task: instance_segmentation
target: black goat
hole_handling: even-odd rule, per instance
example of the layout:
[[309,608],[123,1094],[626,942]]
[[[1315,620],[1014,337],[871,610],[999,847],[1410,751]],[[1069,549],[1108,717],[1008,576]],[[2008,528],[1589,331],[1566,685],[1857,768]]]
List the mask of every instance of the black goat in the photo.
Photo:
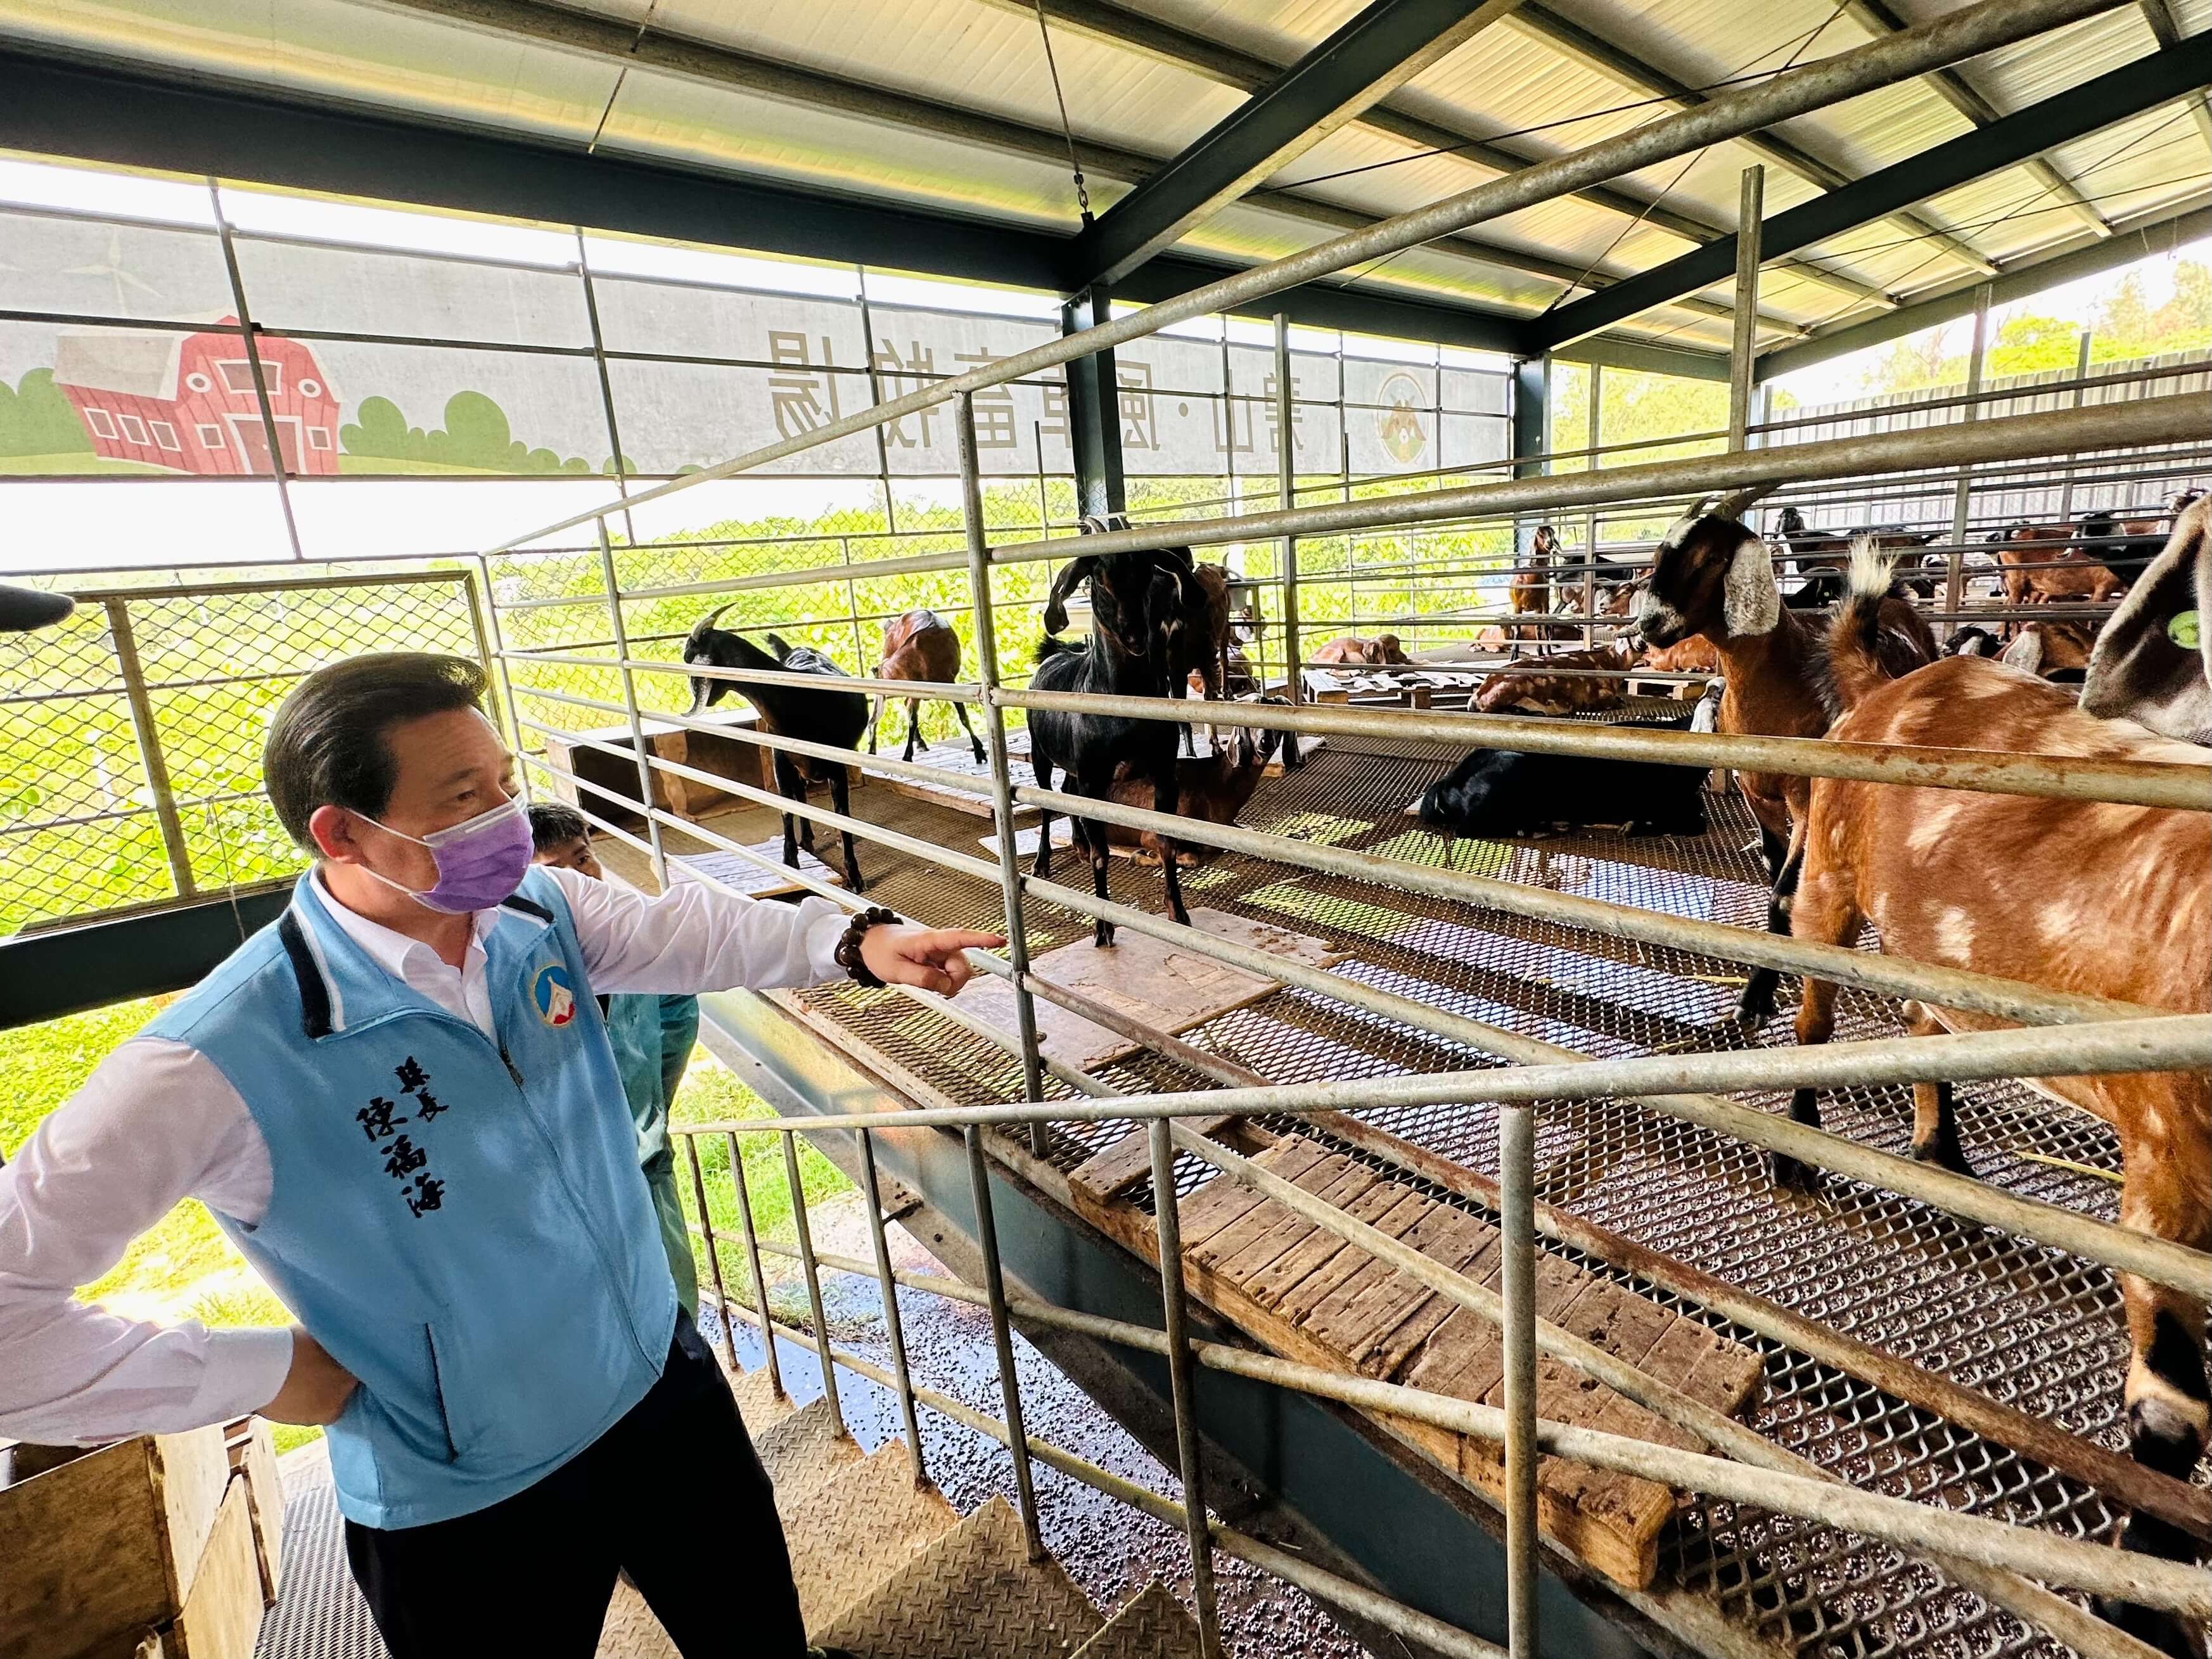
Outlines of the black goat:
[[[1195,579],[1183,585],[1181,606],[1154,619],[1162,637],[1168,696],[1182,701],[1192,689],[1208,700],[1222,700],[1225,695],[1227,652],[1231,637],[1231,576],[1225,565],[1195,566],[1189,547],[1166,549],[1146,556],[1174,564]],[[1047,635],[1061,634],[1067,623],[1066,601],[1090,576],[1097,559],[1089,556],[1072,560],[1055,575],[1042,615]],[[1126,515],[1112,514],[1104,518],[1086,517],[1080,520],[1081,532],[1087,535],[1129,527]],[[1186,752],[1197,753],[1191,726],[1181,727]]]
[[[1467,756],[1407,809],[1425,825],[1452,836],[1510,836],[1626,823],[1630,835],[1701,836],[1707,827],[1704,787],[1709,768],[1602,759],[1583,756],[1479,748]],[[1622,722],[1640,730],[1681,730],[1677,721]]]
[[[690,679],[695,715],[734,690],[756,707],[764,732],[850,750],[855,750],[868,722],[868,700],[859,691],[822,690],[779,684],[730,681],[695,677]],[[777,634],[767,634],[768,651],[738,633],[714,626],[726,605],[695,623],[685,642],[683,659],[687,664],[790,672],[832,678],[850,678],[834,661],[811,647],[791,646]],[[849,778],[844,763],[772,750],[778,792],[788,800],[806,801],[809,779],[828,782],[833,809],[849,817]],[[800,846],[815,853],[811,819],[783,814],[784,862],[796,870]],[[841,831],[845,880],[850,892],[865,890],[852,834]]]
[[[1189,555],[1183,552],[1092,555],[1073,562],[1054,590],[1063,597],[1079,580],[1090,582],[1092,626],[1089,641],[1081,647],[1048,635],[1040,641],[1031,690],[1164,698],[1169,690],[1170,652],[1197,597]],[[1039,788],[1051,789],[1055,769],[1064,770],[1068,792],[1096,799],[1109,799],[1118,775],[1152,785],[1152,811],[1171,814],[1178,811],[1177,727],[1172,722],[1037,709],[1030,714],[1030,757]],[[1096,896],[1108,898],[1109,842],[1104,827],[1075,817],[1071,820],[1078,844],[1091,858]],[[1178,923],[1188,924],[1173,852],[1162,863],[1170,913]],[[1049,875],[1052,814],[1040,811],[1035,873]],[[1102,948],[1114,943],[1114,925],[1101,918],[1095,922],[1094,942]],[[1048,608],[1048,624],[1066,619],[1056,603]]]

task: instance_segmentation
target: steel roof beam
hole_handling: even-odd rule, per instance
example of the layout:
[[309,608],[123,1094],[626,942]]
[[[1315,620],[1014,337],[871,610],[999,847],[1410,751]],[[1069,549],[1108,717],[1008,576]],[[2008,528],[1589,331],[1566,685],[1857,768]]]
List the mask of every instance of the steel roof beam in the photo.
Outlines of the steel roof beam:
[[[1897,207],[1960,185],[2016,164],[2031,155],[2108,126],[2201,88],[2212,77],[2212,55],[2184,46],[2142,58],[1829,193],[1765,220],[1760,230],[1765,245],[1778,250],[1808,246],[1892,213]],[[1734,267],[1735,238],[1703,247],[1556,312],[1538,331],[1553,346],[1612,325],[1652,306],[1675,302],[1729,277]]]
[[[1529,3],[1519,13],[1519,21],[1544,39],[1631,88],[1667,97],[1685,108],[1710,101],[1707,94],[1662,71],[1540,4]],[[1840,188],[1852,182],[1850,175],[1809,154],[1794,143],[1771,133],[1755,133],[1739,141],[1799,177],[1827,191]],[[1983,274],[1995,274],[1996,265],[1960,236],[1921,215],[1902,212],[1892,216],[1915,234],[1929,239],[1957,259]]]
[[1371,4],[1279,75],[1079,233],[1075,258],[1086,283],[1115,283],[1390,93],[1514,10],[1523,0],[1373,0]]
[[[1248,93],[1261,88],[1281,73],[1282,66],[1125,9],[1109,0],[1042,0],[1051,21],[1109,45],[1142,54],[1163,64]],[[1499,173],[1513,173],[1548,158],[1533,146],[1500,144],[1436,122],[1386,98],[1361,114],[1358,123],[1424,149],[1448,152]],[[1627,189],[1614,182],[1583,188],[1575,196],[1628,219],[1646,222],[1698,244],[1730,233],[1730,228]],[[1878,285],[1807,262],[1790,262],[1786,269],[1859,299],[1887,304],[1888,297]],[[1034,20],[1036,0],[983,0],[988,3]]]
[[[634,65],[695,84],[827,109],[1065,167],[1067,140],[1059,132],[770,60],[737,49],[655,31],[641,34],[635,26],[530,0],[366,0],[386,10],[431,18],[501,38],[523,40],[596,61]],[[1460,232],[1431,245],[1442,252],[1595,291],[1623,278],[1601,266],[1589,270]],[[1137,185],[1158,172],[1161,158],[1079,137],[1075,144],[1086,172],[1097,178]],[[1306,197],[1276,192],[1252,204],[1338,232],[1372,224],[1376,217]],[[1731,314],[1725,304],[1692,300],[1684,307],[1715,318]],[[1802,330],[1786,319],[1767,315],[1761,322],[1775,332],[1802,335]],[[1081,289],[1073,268],[1064,291]]]
[[[1922,78],[1949,105],[1977,127],[1987,127],[2001,118],[1997,111],[1973,88],[1959,68],[1937,70]],[[2063,173],[2046,158],[2037,157],[2025,163],[2029,171],[2100,238],[2112,234],[2112,226]],[[1843,0],[1847,14],[1872,36],[1898,33],[1908,27],[1883,0]]]
[[[2140,0],[2140,8],[2160,48],[2172,48],[2185,38],[2168,0]],[[2212,148],[2212,94],[2195,100],[2191,103],[2191,113],[2209,149]]]
[[1972,312],[1978,290],[1987,285],[1993,306],[2029,297],[2051,288],[2162,253],[2212,233],[2212,206],[2200,191],[2197,205],[2177,214],[2164,207],[2138,219],[2117,222],[2110,238],[2079,241],[2070,247],[2014,267],[1990,283],[1971,282],[1913,301],[1895,311],[1837,326],[1804,342],[1766,352],[1759,358],[1756,379],[1766,380],[1950,321]]

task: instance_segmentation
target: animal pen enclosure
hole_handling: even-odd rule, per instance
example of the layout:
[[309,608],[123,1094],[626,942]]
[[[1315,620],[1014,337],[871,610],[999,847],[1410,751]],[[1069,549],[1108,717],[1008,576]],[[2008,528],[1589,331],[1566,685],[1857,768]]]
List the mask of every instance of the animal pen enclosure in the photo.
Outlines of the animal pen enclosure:
[[[1725,95],[1468,192],[1061,337],[1035,325],[955,374],[911,360],[833,372],[789,347],[710,366],[815,401],[734,459],[682,477],[696,433],[629,467],[615,422],[624,392],[670,367],[600,332],[610,283],[578,258],[592,337],[558,347],[605,417],[616,496],[444,568],[93,592],[97,609],[31,649],[46,678],[16,703],[100,712],[138,759],[123,783],[52,758],[51,843],[87,823],[124,823],[143,891],[33,856],[17,903],[40,925],[245,888],[286,872],[284,849],[240,864],[220,816],[249,810],[250,782],[181,764],[163,700],[211,693],[258,708],[303,663],[236,652],[216,674],[167,664],[149,635],[308,603],[331,653],[404,643],[484,660],[531,791],[574,800],[643,884],[717,881],[1006,933],[983,1000],[839,984],[772,997],[776,1012],[879,1088],[882,1112],[683,1129],[721,1337],[770,1310],[739,1170],[739,1229],[716,1226],[698,1137],[842,1136],[866,1170],[872,1259],[797,1246],[830,1406],[841,1366],[897,1395],[919,1467],[918,1407],[1008,1443],[1024,1538],[1039,1547],[1033,1459],[1188,1533],[1198,1620],[1213,1644],[1212,1553],[1238,1555],[1383,1632],[1454,1656],[1537,1653],[1540,1568],[1676,1652],[1820,1656],[2054,1654],[2139,1659],[2150,1650],[2089,1610],[2092,1595],[2203,1619],[2206,1577],[2191,1564],[2108,1547],[2130,1515],[2153,1516],[2202,1547],[2212,1526],[2206,1487],[2128,1459],[2121,1274],[2201,1295],[2205,1253],[2118,1225],[2118,1137],[2021,1079],[2205,1066],[2212,1021],[2097,1007],[2032,986],[1766,933],[1769,883],[1729,769],[2212,812],[2204,769],[1646,730],[1627,718],[1684,711],[1656,695],[1571,721],[1481,716],[1462,707],[1502,665],[1497,649],[1422,655],[1505,618],[1504,586],[1539,522],[1560,529],[1558,625],[1602,639],[1599,584],[1641,574],[1684,503],[1755,487],[1764,529],[1790,507],[1815,532],[1878,525],[1917,540],[1939,629],[2021,619],[1989,588],[1988,538],[2019,520],[2158,517],[2168,495],[2212,479],[2212,410],[2201,356],[1865,409],[1740,417],[1744,433],[1669,435],[1705,453],[1646,459],[1650,445],[1513,451],[1514,380],[1495,367],[1362,360],[1216,340],[1224,495],[1185,489],[1077,542],[1074,487],[1049,467],[1044,431],[1064,365],[1809,110],[2067,9],[1986,8]],[[1507,1617],[1480,1634],[1209,1518],[1196,1398],[1204,1370],[1339,1405],[1370,1442],[1504,1540]],[[1038,690],[1027,683],[1034,607],[1067,556],[1225,548],[1253,608],[1246,643],[1265,702],[1214,707]],[[1466,749],[1508,744],[1529,751],[1717,769],[1703,836],[1451,839],[1406,809]],[[1263,778],[1235,823],[1194,823],[1038,787],[1022,726],[1039,710],[1297,732],[1308,752]],[[691,622],[722,606],[735,632],[782,635],[853,665],[843,689],[961,704],[989,740],[980,768],[957,738],[907,762],[695,708],[690,680],[797,684],[797,676],[684,661]],[[1169,1360],[1181,1494],[1142,1489],[1025,1431],[1010,1332],[1064,1329]],[[927,446],[932,428],[958,462],[958,501],[926,526],[772,537],[661,531],[688,493],[821,453],[894,477],[893,441]],[[979,1284],[893,1275],[875,1183],[878,1134],[957,1131],[982,1259]],[[994,1178],[1159,1274],[1157,1325],[1049,1304],[1006,1282],[993,1225]],[[1117,864],[1103,897],[1034,874],[1021,841],[1047,811],[1171,835],[1220,854],[1185,877],[1196,926],[1164,920],[1152,871]],[[996,1418],[914,1380],[898,1334],[899,1286],[987,1308],[1003,1384]],[[1814,1051],[1730,1018],[1752,969],[1819,973],[1844,985],[1839,1043]],[[924,602],[968,636],[967,673],[945,683],[872,678],[880,625]],[[1382,435],[1401,404],[1431,418],[1445,467],[1383,480],[1352,464],[1352,410]],[[1912,1083],[1954,1079],[1973,1180],[1909,1158]],[[879,1281],[889,1364],[837,1341],[817,1287],[825,1269]],[[1305,669],[1328,634],[1390,630],[1414,649],[1322,700]],[[765,835],[776,813],[865,844],[866,892],[824,864],[788,870]],[[856,769],[849,815],[777,796],[774,755]],[[1898,998],[2002,1014],[2017,1030],[1905,1041]],[[1260,434],[1329,431],[1337,465],[1306,471]],[[1776,1191],[1767,1153],[1826,1170],[1818,1197]],[[1825,1090],[1825,1131],[1784,1115],[1792,1087]],[[1087,940],[1099,921],[1122,929],[1117,980]],[[1787,580],[1820,562],[1784,541],[1771,555]]]
[[[1205,1362],[1356,1403],[1471,1490],[1504,1496],[1509,1548],[1533,1573],[1538,1528],[1664,1629],[1705,1652],[1759,1642],[1794,1652],[2129,1648],[2129,1639],[2014,1574],[2064,1583],[2039,1556],[2043,1538],[2107,1536],[2126,1504],[2202,1526],[2203,1492],[2112,1454],[2121,1346],[2111,1266],[2185,1278],[2199,1256],[2110,1227],[2114,1142],[2008,1080],[2028,1071],[2107,1067],[2120,1026],[2087,1024],[2027,988],[1948,978],[1888,958],[1780,945],[1755,931],[1765,890],[1728,806],[1708,836],[1656,846],[1586,836],[1529,848],[1447,842],[1407,827],[1401,808],[1438,769],[1419,746],[1483,743],[1963,787],[2212,808],[2197,767],[2115,768],[2091,779],[2023,757],[1856,751],[1818,744],[1557,727],[1411,709],[1241,707],[1231,720],[1337,740],[1253,799],[1249,830],[1198,825],[1022,785],[1006,767],[1005,715],[1044,707],[1175,720],[1192,710],[1001,684],[989,633],[1024,567],[1069,551],[1059,540],[993,545],[973,463],[971,386],[941,385],[967,437],[969,547],[861,568],[866,577],[969,568],[981,678],[930,690],[980,706],[996,740],[991,793],[998,860],[966,851],[975,820],[871,787],[850,819],[738,785],[742,798],[854,833],[897,860],[870,891],[920,920],[1006,930],[1007,1024],[919,994],[836,988],[779,997],[792,1015],[890,1086],[902,1125],[963,1127],[982,1213],[987,1154],[1169,1273],[1166,1343],[1181,1345],[1178,1282],[1277,1358],[1206,1350]],[[2202,398],[2189,394],[1898,434],[1838,438],[1603,472],[1100,533],[1084,552],[1355,532],[1378,524],[1506,523],[1571,507],[1642,508],[1747,483],[1828,485],[1837,503],[1936,492],[2061,486],[2047,459],[2092,441],[2118,453],[2100,486],[2156,495],[2202,472]],[[1997,1548],[1838,1516],[1832,1488],[1729,1486],[1675,1511],[1614,1480],[1538,1474],[1533,1416],[1661,1430],[1639,1408],[1762,1470],[1927,1498],[2039,1540]],[[602,543],[608,648],[503,651],[519,729],[550,738],[579,718],[634,720],[654,680],[774,677],[621,652],[624,605],[840,581],[848,567],[827,565],[629,594]],[[1175,833],[1235,854],[1188,881],[1207,908],[1257,931],[1258,951],[1218,921],[1184,931],[1139,908],[1150,881],[1121,875],[1106,902],[1020,872],[1012,857],[1020,808],[1046,808]],[[1069,917],[1098,919],[1273,983],[1273,994],[1165,1032],[1030,964],[1067,946]],[[1732,964],[1817,967],[1849,986],[1847,1034],[1872,1046],[1823,1058],[1743,1039],[1729,1018]],[[1904,1080],[1952,1067],[1984,1078],[1964,1109],[1983,1183],[1900,1160]],[[1960,1038],[1892,1047],[1882,992],[2003,1010],[2031,1028],[1980,1060]],[[1841,1135],[1812,1134],[1686,1088],[1749,1091],[1803,1079],[1817,1062],[1841,1085]],[[1605,1307],[1609,1285],[1661,1311],[1629,1360],[1531,1317]],[[1038,1049],[1030,997],[1127,1039],[1085,1072]],[[665,867],[676,835],[767,865],[775,859],[658,809],[617,836]],[[1816,1205],[1769,1192],[1756,1148],[1788,1149],[1849,1178]],[[1698,1487],[1687,1463],[1546,1427],[1602,1468]],[[973,774],[877,757],[860,763],[877,781],[975,793]],[[1024,1303],[1020,1316],[1157,1347],[1158,1334]],[[2172,1021],[2168,1065],[2201,1057],[2202,1020]],[[1297,655],[1295,552],[1273,612]],[[1641,1064],[1547,1081],[1540,1067],[1634,1055]],[[1326,965],[1285,951],[1284,928],[1327,936]],[[1471,1319],[1503,1316],[1503,1346],[1463,1347]],[[757,731],[764,747],[841,760],[845,751]],[[1344,1602],[1360,1592],[1309,1570],[1298,1582]],[[1261,1547],[1193,1523],[1196,1548]],[[1934,550],[1960,568],[1971,545],[1954,530]],[[582,672],[602,677],[596,697],[551,683]],[[887,1127],[844,1117],[782,1133]],[[1399,1607],[1401,1629],[1453,1643]],[[995,1282],[985,1293],[1003,1331],[1009,1304]],[[1203,1492],[1185,1434],[1187,1490]],[[1498,1291],[1471,1277],[1488,1253]]]

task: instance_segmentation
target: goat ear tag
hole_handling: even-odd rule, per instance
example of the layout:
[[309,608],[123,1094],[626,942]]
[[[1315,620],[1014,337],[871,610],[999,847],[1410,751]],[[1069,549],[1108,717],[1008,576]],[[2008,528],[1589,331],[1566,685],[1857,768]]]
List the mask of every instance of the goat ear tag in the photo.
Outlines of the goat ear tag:
[[2200,612],[2191,610],[2178,613],[2169,619],[2166,628],[2167,635],[2172,643],[2185,651],[2195,652],[2201,648],[2201,632]]

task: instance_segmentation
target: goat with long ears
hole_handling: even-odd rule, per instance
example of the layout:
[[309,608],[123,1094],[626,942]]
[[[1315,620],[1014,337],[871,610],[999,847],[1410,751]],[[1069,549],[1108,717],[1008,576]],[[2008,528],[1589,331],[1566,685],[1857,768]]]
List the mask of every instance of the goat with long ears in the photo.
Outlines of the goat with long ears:
[[[1845,945],[1870,921],[1887,954],[2175,1013],[2212,1010],[2212,841],[2201,812],[1820,778],[1812,782],[1791,931],[1801,940]],[[2212,793],[2212,756],[2125,723],[2081,713],[2069,691],[2003,664],[1963,655],[1898,677],[1876,646],[1887,567],[1869,550],[1855,558],[1851,591],[1833,628],[1832,683],[1843,714],[1830,733],[1836,740],[2204,766]],[[2124,1175],[2121,1224],[2201,1251],[2212,1243],[2212,1076],[2200,1070],[2033,1079],[2033,1086],[2103,1119],[2118,1131]],[[2204,1299],[2122,1274],[2132,1355],[2124,1386],[2131,1453],[2138,1461],[2183,1481],[2191,1479],[2207,1443]],[[1915,1085],[1914,1156],[1966,1170],[1950,1084]],[[2203,1654],[2203,1642],[2166,1614],[2123,1603],[2100,1611],[2166,1654]],[[2191,1560],[2198,1546],[2166,1521],[2138,1513],[2122,1532],[2122,1547]],[[1825,1043],[1834,1028],[1834,986],[1808,978],[1796,1022],[1800,1043]],[[1903,1011],[1914,1034],[1995,1029],[2004,1020],[1908,1001]],[[1818,1097],[1805,1088],[1791,1102],[1793,1119],[1819,1124]],[[1807,1187],[1818,1177],[1784,1160],[1777,1177]]]
[[[868,719],[868,699],[858,691],[755,681],[738,682],[696,676],[690,679],[696,715],[734,690],[757,709],[762,731],[855,750]],[[683,656],[687,664],[805,674],[827,681],[848,678],[835,662],[810,647],[793,647],[775,633],[767,634],[768,651],[738,633],[715,626],[730,605],[725,605],[695,623],[685,641]],[[771,750],[778,791],[785,799],[805,803],[809,779],[828,783],[834,811],[849,817],[849,780],[845,764]],[[798,869],[799,848],[814,852],[812,820],[788,813],[783,815],[784,862]],[[841,833],[847,887],[856,895],[864,890],[854,836]]]
[[[1802,738],[1821,738],[1835,715],[1826,663],[1829,617],[1784,607],[1769,546],[1739,518],[1763,491],[1756,487],[1696,507],[1669,528],[1662,540],[1636,618],[1645,644],[1661,650],[1701,634],[1716,649],[1725,683],[1716,726],[1720,732]],[[1793,833],[1808,802],[1808,781],[1791,775],[1738,772],[1736,780],[1759,830],[1761,850],[1772,885],[1768,917],[1769,930],[1786,933],[1802,848]],[[1886,599],[1880,608],[1880,636],[1885,661],[1899,674],[1936,659],[1938,649],[1927,623],[1909,602]],[[1748,1025],[1763,1022],[1773,1011],[1779,975],[1764,968],[1753,969],[1740,1004],[1740,1016]]]
[[2200,495],[2181,511],[2166,545],[2104,627],[2090,658],[2080,706],[2092,715],[2133,720],[2158,733],[2197,744],[2212,744],[2212,635],[2205,632],[2204,618],[2212,610],[2212,501]]
[[[1089,556],[1075,562],[1091,588],[1091,630],[1082,647],[1048,635],[1041,642],[1031,690],[1164,698],[1170,689],[1170,661],[1176,630],[1190,612],[1197,584],[1189,569],[1187,551],[1182,562],[1146,552]],[[1030,715],[1032,763],[1040,788],[1051,789],[1055,769],[1064,769],[1068,792],[1094,799],[1109,799],[1118,778],[1150,784],[1152,810],[1172,815],[1179,801],[1175,723],[1037,708]],[[1109,843],[1104,826],[1077,817],[1072,819],[1078,846],[1090,856],[1097,897],[1108,898]],[[1170,912],[1176,921],[1188,925],[1172,848],[1161,862]],[[1049,875],[1051,812],[1040,811],[1036,874]],[[1114,925],[1101,918],[1095,924],[1094,942],[1102,948],[1113,944]]]

